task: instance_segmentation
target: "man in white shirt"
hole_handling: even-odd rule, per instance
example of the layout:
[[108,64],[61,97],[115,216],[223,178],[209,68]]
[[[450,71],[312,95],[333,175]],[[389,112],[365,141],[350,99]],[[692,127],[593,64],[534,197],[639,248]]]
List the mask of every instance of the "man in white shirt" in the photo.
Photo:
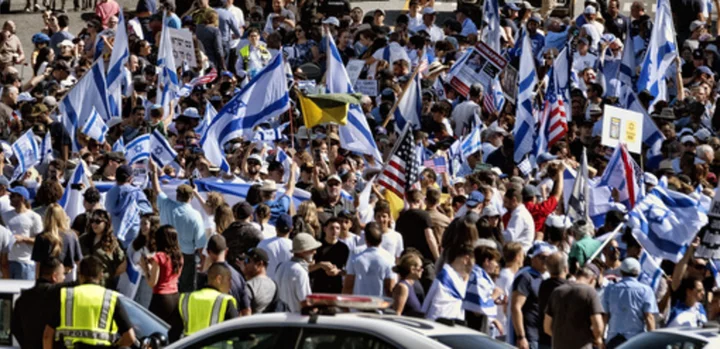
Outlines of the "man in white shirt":
[[42,232],[43,228],[42,217],[30,209],[29,197],[30,197],[28,190],[24,187],[9,188],[10,196],[10,200],[13,210],[3,213],[2,216],[6,226],[12,233],[15,241],[10,249],[8,257],[10,264],[10,276],[13,279],[30,280],[35,280],[35,265],[31,258],[31,254],[36,236]]
[[375,221],[367,224],[364,231],[367,248],[363,251],[351,257],[347,264],[346,269],[347,273],[345,277],[342,294],[348,294],[374,296],[380,297],[385,296],[390,297],[395,283],[395,277],[392,271],[393,265],[388,259],[385,251],[379,248],[382,241],[382,235],[380,227]]
[[318,248],[323,245],[313,238],[310,234],[304,233],[298,233],[293,240],[293,257],[288,261],[279,265],[275,275],[275,280],[277,284],[278,294],[278,298],[288,305],[290,312],[299,313],[307,296],[312,293],[310,285],[309,270],[309,265],[313,262],[313,258]]
[[455,123],[454,136],[461,137],[471,132],[473,126],[476,126],[476,118],[481,120],[481,108],[480,104],[482,100],[484,89],[482,85],[478,83],[470,85],[470,87],[468,100],[457,105],[452,111],[451,118]]
[[268,277],[276,281],[275,278],[276,271],[279,265],[290,260],[292,257],[292,242],[289,238],[293,226],[292,223],[292,217],[287,214],[281,214],[276,221],[275,227],[277,234],[276,236],[271,238],[262,240],[257,247],[262,249],[267,252],[268,257],[267,272]]
[[409,3],[407,16],[408,15],[409,19],[408,28],[414,28],[418,26],[422,25],[422,15],[421,10],[420,12],[421,7],[418,0],[411,0]]
[[416,27],[411,28],[414,32],[419,33],[420,31],[424,31],[428,33],[432,42],[442,41],[445,37],[443,30],[434,24],[436,18],[436,14],[435,10],[431,7],[427,7],[422,10],[423,17],[422,18],[423,24]]
[[519,242],[523,247],[523,249],[526,253],[532,245],[535,235],[535,230],[534,221],[530,213],[522,202],[522,187],[515,185],[511,185],[507,190],[504,197],[504,206],[507,210],[505,218],[510,217],[503,235],[506,242]]
[[448,252],[448,262],[438,274],[432,284],[423,304],[422,308],[426,318],[431,320],[444,319],[463,321],[466,317],[462,306],[466,293],[469,276],[475,263],[474,255],[472,246],[468,245],[462,245],[460,246],[451,246]]
[[582,72],[585,68],[594,68],[597,60],[597,56],[589,51],[590,46],[588,38],[579,38],[577,46],[577,52],[574,53],[572,69],[578,73]]
[[389,205],[385,203],[377,203],[374,212],[375,216],[375,220],[380,226],[382,234],[382,240],[380,247],[392,255],[396,259],[400,257],[404,249],[404,244],[402,235],[390,228],[391,222],[391,213]]

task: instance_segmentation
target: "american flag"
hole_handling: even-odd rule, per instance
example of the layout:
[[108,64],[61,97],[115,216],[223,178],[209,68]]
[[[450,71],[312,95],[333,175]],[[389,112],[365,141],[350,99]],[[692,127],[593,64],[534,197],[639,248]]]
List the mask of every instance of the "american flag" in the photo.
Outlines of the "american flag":
[[490,84],[489,89],[485,92],[483,102],[483,107],[487,113],[492,114],[499,113],[502,109],[505,103],[505,98],[501,84],[499,78],[495,77]]
[[183,85],[178,93],[179,96],[184,97],[189,96],[192,91],[194,87],[201,85],[207,84],[213,82],[217,77],[217,72],[215,68],[212,68],[208,73],[202,76],[197,77],[190,81],[190,82]]
[[390,157],[386,165],[378,179],[378,184],[395,193],[398,197],[403,198],[406,191],[412,188],[412,185],[416,183],[419,176],[419,162],[417,156],[414,155],[415,148],[413,132],[408,124],[403,132],[395,150]]
[[565,107],[562,96],[557,89],[556,76],[554,68],[549,82],[544,107],[544,113],[543,117],[547,120],[546,127],[543,131],[547,141],[547,147],[548,149],[553,146],[556,142],[560,140],[567,134],[568,128]]
[[447,162],[445,157],[435,157],[435,158],[427,160],[425,160],[423,164],[426,168],[430,168],[434,170],[437,174],[441,174],[447,172]]

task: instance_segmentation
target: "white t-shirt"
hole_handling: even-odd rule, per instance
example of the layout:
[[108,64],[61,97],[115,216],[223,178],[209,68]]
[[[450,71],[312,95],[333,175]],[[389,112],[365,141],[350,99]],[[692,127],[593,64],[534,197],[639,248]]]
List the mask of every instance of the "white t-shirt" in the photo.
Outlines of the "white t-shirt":
[[[499,276],[495,282],[495,286],[503,291],[506,298],[511,291],[512,283],[514,279],[515,275],[509,268],[503,268],[500,272]],[[507,322],[506,307],[502,306],[498,308],[496,319],[507,328],[506,320]]]
[[274,277],[279,264],[290,260],[292,256],[291,249],[292,251],[292,242],[290,239],[276,236],[271,238],[265,239],[258,244],[257,248],[262,248],[268,255],[269,262],[267,268],[267,276],[276,281],[277,281]]
[[10,202],[9,195],[3,195],[0,199],[0,214],[3,214],[14,209],[11,205]]
[[359,235],[354,234],[350,232],[347,238],[338,238],[338,240],[344,243],[348,246],[348,248],[351,253],[364,244],[364,238]]
[[[25,237],[34,237],[40,234],[43,229],[43,225],[41,216],[31,210],[18,214],[14,209],[3,214],[3,219],[7,227],[13,235],[21,235]],[[19,243],[15,242],[10,249],[8,257],[9,261],[16,261],[31,264],[31,256],[33,245],[26,243]]]
[[382,237],[382,241],[380,247],[385,250],[392,254],[394,257],[399,258],[404,250],[404,243],[402,235],[392,229],[387,232],[383,233]]
[[275,227],[273,225],[267,224],[260,225],[259,223],[254,222],[250,223],[259,230],[262,234],[263,235],[263,239],[268,239],[276,236],[277,235]]

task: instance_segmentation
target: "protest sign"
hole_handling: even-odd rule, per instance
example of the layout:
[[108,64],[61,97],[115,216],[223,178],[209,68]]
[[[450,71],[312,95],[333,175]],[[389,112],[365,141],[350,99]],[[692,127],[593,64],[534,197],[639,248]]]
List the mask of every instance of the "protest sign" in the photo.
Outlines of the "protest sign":
[[365,61],[357,59],[352,59],[348,61],[346,68],[347,73],[350,80],[350,83],[354,86],[358,79],[365,65]]
[[467,96],[471,85],[475,83],[480,83],[488,90],[492,80],[500,74],[507,64],[507,61],[499,54],[492,50],[489,46],[480,41],[472,50],[468,58],[461,63],[460,69],[455,69],[449,78],[450,85],[458,91],[461,95]]
[[169,34],[171,39],[173,52],[176,68],[181,67],[184,62],[186,62],[190,68],[195,68],[197,64],[195,53],[195,49],[191,32],[184,29],[179,29],[167,28]]
[[358,79],[355,85],[356,92],[364,94],[369,96],[374,97],[378,95],[378,89],[377,80],[362,79]]
[[703,228],[699,234],[701,238],[701,242],[695,253],[697,257],[712,259],[720,259],[720,190],[716,189],[714,198],[713,199],[708,212],[708,224]]
[[602,128],[602,135],[601,144],[613,148],[617,147],[619,143],[623,143],[627,145],[628,151],[638,154],[641,154],[643,127],[643,114],[624,109],[605,105]]
[[514,104],[517,95],[518,83],[518,72],[515,68],[510,65],[507,65],[504,71],[503,76],[501,81],[501,85],[505,96],[507,100]]

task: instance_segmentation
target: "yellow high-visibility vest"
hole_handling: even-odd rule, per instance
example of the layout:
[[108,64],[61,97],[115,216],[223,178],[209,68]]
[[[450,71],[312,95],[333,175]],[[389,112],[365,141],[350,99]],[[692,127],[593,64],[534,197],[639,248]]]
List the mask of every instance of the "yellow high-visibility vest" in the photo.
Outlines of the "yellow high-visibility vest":
[[182,318],[184,327],[184,335],[188,336],[194,333],[225,320],[225,316],[229,301],[237,307],[236,301],[232,296],[225,294],[211,288],[205,288],[194,292],[181,294],[179,304],[180,314]]
[[118,298],[118,293],[98,285],[89,284],[61,289],[60,325],[55,332],[56,340],[64,343],[67,348],[73,348],[77,342],[95,346],[111,346],[118,337],[118,329],[113,317]]
[[[248,66],[250,51],[250,44],[243,46],[239,51],[240,56],[243,60],[243,68],[247,70]],[[269,61],[271,57],[270,53],[264,45],[259,45],[255,48],[260,52],[260,58],[265,62]]]

